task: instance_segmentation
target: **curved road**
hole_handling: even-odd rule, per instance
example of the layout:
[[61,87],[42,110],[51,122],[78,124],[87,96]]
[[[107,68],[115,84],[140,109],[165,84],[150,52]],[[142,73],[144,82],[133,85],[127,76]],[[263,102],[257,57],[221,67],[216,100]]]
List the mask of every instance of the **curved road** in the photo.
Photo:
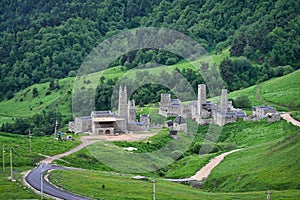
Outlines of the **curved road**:
[[59,166],[51,164],[52,161],[58,159],[76,152],[85,147],[91,144],[98,142],[102,140],[122,140],[133,141],[142,140],[157,133],[147,133],[145,134],[138,134],[140,135],[129,134],[117,136],[89,136],[81,138],[82,143],[78,146],[71,150],[64,153],[49,157],[42,161],[42,163],[36,168],[30,171],[30,173],[25,177],[25,181],[31,186],[37,190],[41,192],[41,183],[43,186],[43,193],[47,194],[54,197],[67,200],[89,200],[89,198],[84,197],[73,194],[56,187],[45,180],[43,176],[41,181],[41,173],[45,174],[48,170],[68,170],[69,168]]
[[[58,166],[56,165],[45,163],[41,163],[40,166],[31,171],[25,178],[26,181],[34,188],[39,191],[41,191],[41,183],[43,186],[43,193],[62,199],[69,200],[89,200],[88,198],[79,196],[65,191],[58,188],[48,182],[44,179],[44,174],[49,170],[67,170],[67,168]],[[42,184],[41,181],[41,173],[43,173]]]

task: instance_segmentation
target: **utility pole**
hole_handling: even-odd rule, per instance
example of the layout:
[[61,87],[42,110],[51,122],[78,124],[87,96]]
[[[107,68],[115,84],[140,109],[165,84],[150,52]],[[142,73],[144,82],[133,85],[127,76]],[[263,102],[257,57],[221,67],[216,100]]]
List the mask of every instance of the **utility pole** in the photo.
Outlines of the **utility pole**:
[[12,147],[10,147],[10,170],[11,174],[10,179],[13,180],[13,176],[12,163]]
[[4,145],[3,143],[2,148],[2,153],[3,167],[3,175],[5,172],[5,161],[4,158],[5,160],[4,152],[5,154]]
[[29,143],[30,147],[30,155],[32,155],[32,136],[30,132],[30,128],[29,130],[29,141],[30,145]]
[[267,200],[270,200],[271,198],[270,194],[271,194],[270,190],[268,188],[267,195]]
[[153,184],[153,200],[156,200],[156,180],[154,177]]
[[56,119],[55,124],[54,137],[54,141],[56,139],[57,129],[58,125],[58,121]]

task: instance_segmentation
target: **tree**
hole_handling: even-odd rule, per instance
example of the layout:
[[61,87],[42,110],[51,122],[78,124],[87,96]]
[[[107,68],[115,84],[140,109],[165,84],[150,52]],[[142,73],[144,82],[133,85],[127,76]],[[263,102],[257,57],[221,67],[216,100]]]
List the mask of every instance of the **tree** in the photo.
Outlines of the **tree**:
[[247,96],[240,96],[236,98],[233,102],[234,107],[239,108],[251,108],[251,102]]
[[39,94],[39,93],[36,87],[34,89],[33,87],[32,94],[34,98],[38,96]]
[[12,99],[14,97],[14,93],[13,92],[9,90],[6,95],[7,100]]

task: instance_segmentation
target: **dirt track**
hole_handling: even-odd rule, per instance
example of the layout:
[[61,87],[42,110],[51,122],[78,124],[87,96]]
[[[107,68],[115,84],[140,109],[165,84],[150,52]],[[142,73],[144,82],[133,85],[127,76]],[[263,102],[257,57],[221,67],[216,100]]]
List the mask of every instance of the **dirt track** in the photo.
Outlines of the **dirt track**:
[[230,154],[241,150],[242,149],[238,149],[236,150],[235,150],[221,154],[222,155],[217,156],[211,160],[208,164],[199,170],[194,176],[190,177],[190,178],[195,180],[200,181],[207,178],[210,174],[213,169],[222,162],[222,161],[225,157],[226,156]]
[[45,163],[52,163],[54,160],[59,159],[65,156],[67,156],[76,152],[82,149],[87,146],[97,142],[104,141],[136,141],[145,139],[154,135],[158,133],[154,132],[156,133],[148,132],[150,133],[131,134],[124,134],[116,136],[107,136],[103,135],[91,136],[83,136],[80,138],[82,142],[80,145],[69,151],[59,154],[49,157],[48,157],[41,162]]
[[283,113],[285,114],[281,114],[281,117],[287,121],[292,123],[294,125],[300,127],[300,122],[296,120],[290,116],[290,113]]

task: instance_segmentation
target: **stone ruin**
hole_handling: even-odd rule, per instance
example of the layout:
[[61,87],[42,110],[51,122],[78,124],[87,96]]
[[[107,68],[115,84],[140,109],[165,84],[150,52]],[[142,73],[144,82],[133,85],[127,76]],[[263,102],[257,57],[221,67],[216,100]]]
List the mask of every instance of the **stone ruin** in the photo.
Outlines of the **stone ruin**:
[[150,126],[150,115],[140,115],[140,121],[136,121],[136,115],[135,100],[128,100],[127,94],[127,90],[126,86],[120,86],[119,91],[118,112],[116,113],[109,111],[92,111],[90,116],[76,117],[74,121],[69,122],[69,131],[77,133],[89,133],[92,135],[118,135],[123,133],[127,133],[131,131],[147,131]]
[[222,88],[221,101],[219,105],[218,105],[207,100],[206,93],[206,84],[198,84],[198,99],[187,104],[183,104],[179,99],[171,99],[171,94],[161,94],[161,98],[160,105],[159,114],[166,117],[171,116],[181,116],[184,118],[189,118],[195,120],[199,124],[203,125],[204,124],[209,124],[213,123],[223,127],[226,123],[236,122],[238,118],[242,118],[246,117],[246,113],[243,110],[232,107],[232,102],[227,100],[227,90]]

